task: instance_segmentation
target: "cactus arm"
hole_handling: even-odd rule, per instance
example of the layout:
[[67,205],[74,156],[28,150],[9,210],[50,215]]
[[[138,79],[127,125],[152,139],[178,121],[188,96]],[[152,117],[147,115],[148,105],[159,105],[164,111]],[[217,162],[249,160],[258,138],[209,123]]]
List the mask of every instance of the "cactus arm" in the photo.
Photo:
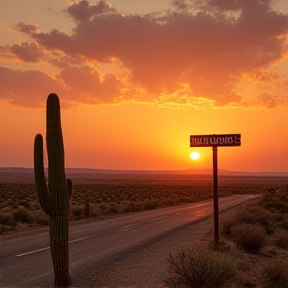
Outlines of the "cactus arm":
[[49,205],[50,200],[49,199],[49,195],[45,179],[43,160],[43,138],[41,134],[37,134],[35,138],[34,145],[34,172],[36,185],[40,202],[40,204],[43,210],[47,215],[51,215],[51,213]]
[[55,213],[59,213],[61,211],[65,211],[68,207],[68,196],[66,178],[65,173],[64,152],[64,148],[62,132],[61,125],[60,106],[59,99],[57,95],[53,93],[50,93],[47,99],[47,122],[46,139],[48,155],[48,171],[49,189],[51,200],[51,211]]

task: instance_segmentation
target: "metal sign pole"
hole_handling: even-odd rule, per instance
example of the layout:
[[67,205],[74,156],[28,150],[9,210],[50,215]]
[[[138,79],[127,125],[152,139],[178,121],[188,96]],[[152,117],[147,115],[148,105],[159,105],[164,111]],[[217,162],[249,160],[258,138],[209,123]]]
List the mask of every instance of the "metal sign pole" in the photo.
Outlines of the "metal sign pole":
[[215,244],[217,244],[219,240],[219,217],[218,198],[218,168],[217,150],[217,146],[213,146],[213,182],[214,186],[213,193],[214,215],[214,240]]
[[210,135],[190,135],[190,147],[213,147],[213,181],[214,185],[213,194],[214,218],[214,236],[215,246],[217,246],[219,239],[219,219],[218,196],[218,169],[217,164],[218,166],[217,151],[218,147],[237,146],[241,146],[241,134],[214,134]]

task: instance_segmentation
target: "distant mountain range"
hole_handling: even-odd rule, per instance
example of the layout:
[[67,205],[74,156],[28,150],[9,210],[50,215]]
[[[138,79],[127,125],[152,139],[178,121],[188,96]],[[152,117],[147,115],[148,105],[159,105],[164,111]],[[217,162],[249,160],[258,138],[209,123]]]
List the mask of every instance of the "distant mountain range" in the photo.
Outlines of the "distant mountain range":
[[[92,174],[96,175],[102,174],[100,175],[107,174],[131,174],[135,175],[144,174],[152,174],[156,175],[163,174],[183,174],[206,175],[212,175],[213,172],[212,169],[198,169],[176,170],[123,170],[101,169],[77,168],[66,168],[66,173],[70,175],[77,174]],[[288,172],[265,172],[267,171],[259,172],[235,171],[231,171],[220,169],[218,169],[218,175],[237,176],[263,176],[288,177]],[[34,174],[34,168],[11,167],[0,167],[0,175],[7,174]]]

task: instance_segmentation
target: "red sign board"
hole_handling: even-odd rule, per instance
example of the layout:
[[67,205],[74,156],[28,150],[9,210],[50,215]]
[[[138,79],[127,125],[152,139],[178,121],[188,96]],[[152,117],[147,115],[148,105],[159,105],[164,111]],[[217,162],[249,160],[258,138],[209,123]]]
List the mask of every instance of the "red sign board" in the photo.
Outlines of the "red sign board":
[[214,134],[212,135],[190,135],[190,147],[205,147],[224,146],[241,146],[241,134]]

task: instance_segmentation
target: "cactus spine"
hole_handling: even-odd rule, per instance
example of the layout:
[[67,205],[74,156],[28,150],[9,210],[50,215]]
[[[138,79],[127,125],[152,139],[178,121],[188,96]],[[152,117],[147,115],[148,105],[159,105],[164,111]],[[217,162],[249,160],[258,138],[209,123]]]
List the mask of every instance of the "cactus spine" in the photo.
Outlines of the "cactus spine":
[[34,167],[35,181],[41,206],[44,212],[50,216],[50,246],[54,270],[54,283],[56,287],[67,287],[71,285],[71,280],[69,274],[69,262],[68,239],[69,213],[69,204],[72,194],[72,183],[70,179],[66,179],[64,161],[64,149],[61,125],[61,120],[59,99],[56,94],[52,93],[47,97],[46,124],[46,137],[48,157],[48,188],[45,179],[43,160],[43,138],[41,134],[36,134],[34,145]]

